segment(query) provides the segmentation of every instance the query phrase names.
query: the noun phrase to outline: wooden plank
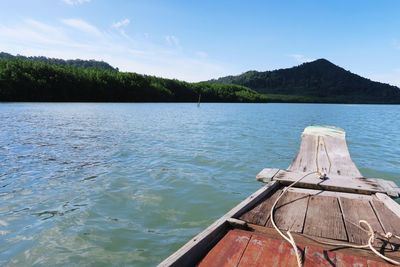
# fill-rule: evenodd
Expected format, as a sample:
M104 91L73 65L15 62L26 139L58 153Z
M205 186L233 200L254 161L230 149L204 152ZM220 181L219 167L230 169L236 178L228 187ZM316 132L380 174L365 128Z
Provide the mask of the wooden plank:
M385 194L377 193L375 195L378 199L383 202L388 209L389 209L395 214L399 217L400 217L400 205L397 203L392 199Z
M258 190L243 201L223 216L226 218L237 218L254 206L255 204L266 196L277 190L280 186L279 183L272 181L271 183L267 184L260 189Z
M270 216L270 211L273 204L279 196L281 194L282 190L278 190L274 192L272 196L267 197L261 202L252 209L245 213L240 217L240 219L250 223L256 224L264 226Z
M295 253L290 244L284 241L280 240L272 239L268 239L259 235L253 235L242 257L238 266L240 267L255 266L263 266L267 267L272 266L276 267L285 266L296 266L297 262Z
M311 196L309 202L305 221L303 233L314 236L328 238L338 240L347 240L346 230L344 225L342 216L340 208L338 201L336 197L324 196Z
M264 186L251 195L242 202L236 206L222 217L216 221L203 231L186 243L182 247L159 264L160 267L169 266L191 266L197 263L209 250L225 233L229 224L226 221L227 219L235 216L239 216L247 211L251 207L255 205L258 201L278 188L279 184L275 182L272 182Z
M337 253L336 256L336 267L344 267L353 266L366 267L368 266L367 259L352 256L352 255L340 253Z
M339 197L339 196L347 198L356 199L368 200L368 201L372 200L374 196L372 195L357 194L351 193L340 192L330 191L311 189L303 188L292 187L287 190L291 192L296 192L300 193L309 194L310 196L315 195L320 196L324 196Z
M316 171L317 169L316 160L317 138L316 136L310 135L304 135L303 133L300 148L298 152L298 153L289 167L288 170L292 171L303 172L309 172Z
M289 167L289 170L300 172L310 172L324 169L327 174L332 174L350 176L361 176L359 170L351 159L345 139L345 132L339 128L325 127L311 126L306 128L303 133L299 151L297 155Z
M381 179L376 179L377 183L383 188L385 189L387 194L392 197L394 198L398 198L400 193L400 188L392 181Z
M266 168L261 171L261 172L257 174L256 179L258 181L266 183L266 182L270 182L275 175L279 170L280 169L272 168Z
M252 235L248 232L239 230L230 230L207 254L200 262L198 265L199 267L226 266L237 266Z
M325 140L323 136L318 136L317 139L316 158L317 169L326 174L331 174L332 165L330 157L324 140Z
M364 220L368 222L374 230L379 232L383 232L383 230L369 202L369 201L344 198L340 197L339 200L341 205L343 216L345 223L347 234L348 234L349 242L359 244L367 244L369 238L367 232L363 231L354 225L359 225L359 220ZM382 243L378 240L375 240L374 245L379 247Z
M306 246L305 248L304 267L318 267L316 266L329 267L336 266L336 253L329 251L324 250L319 247L310 246Z
M384 203L376 199L375 199L371 201L372 206L380 222L385 233L389 232L395 235L400 236L400 218L389 209L386 207ZM392 238L390 241L395 244L400 245L400 240L396 239L397 238Z
M345 138L336 138L329 136L324 136L323 138L326 150L332 163L329 174L334 174L346 176L352 176L357 177L362 176L360 172L351 158Z
M358 249L347 247L346 246L342 247L334 246L316 242L306 237L302 234L298 233L292 233L292 235L295 240L297 245L301 247L307 246L312 246L321 248L322 250L331 251L338 253L342 253L358 257L364 258L368 260L377 261L382 264L386 262L384 260L378 257L371 251L367 249ZM253 235L263 235L267 238L278 239L282 240L282 238L275 229L256 225L248 224L249 229L253 231ZM385 255L398 261L400 260L400 251L385 251ZM315 239L322 241L331 242L335 241L329 239L316 237ZM342 243L349 243L345 241L336 241Z
M285 230L289 230L295 232L302 232L303 228L304 220L307 208L308 199L308 195L306 194L291 192L286 192L278 202L275 208L274 216L274 220L279 229ZM272 225L271 218L269 218L266 225L268 227L273 227Z
M380 192L382 193L386 193L386 189L381 187L376 181L375 179L360 177L352 177L340 175L331 174L324 180L320 179L318 173L312 173L306 176L305 175L308 173L286 171L281 169L273 178L274 181L279 181L282 185L287 185L291 184L296 181L305 176L302 180L296 184L296 187L300 187L304 188L325 190L330 191L343 192L365 194L372 194Z

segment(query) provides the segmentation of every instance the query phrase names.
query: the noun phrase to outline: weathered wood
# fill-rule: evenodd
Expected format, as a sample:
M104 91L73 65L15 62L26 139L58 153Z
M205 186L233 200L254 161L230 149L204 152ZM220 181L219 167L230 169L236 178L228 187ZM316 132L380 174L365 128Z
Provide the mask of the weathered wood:
M373 199L373 195L368 195L351 193L339 192L313 189L301 188L293 187L288 189L289 192L296 192L301 193L308 194L311 196L315 195L316 196L323 196L338 197L342 197L354 199L368 200L369 201Z
M224 215L225 219L228 218L237 218L243 214L245 212L254 206L255 204L266 196L274 192L280 187L279 183L273 181L270 183L258 190L243 201L227 213Z
M364 220L368 222L374 230L379 232L383 232L383 230L369 202L369 201L344 198L340 197L339 199L342 209L343 217L344 219L349 242L360 244L367 244L369 237L366 231L362 230L354 225L359 225L359 220ZM376 239L373 246L379 246L383 243Z
M253 206L262 198L270 193L275 191L279 186L277 182L271 182L271 183L261 188L247 198L242 202L216 221L206 229L188 242L158 265L159 266L191 266L198 262L220 238L224 235L228 228L226 227L229 225L226 221L227 219L235 216L239 216Z
M300 172L309 172L316 171L317 169L316 161L317 141L317 137L312 135L307 135L303 133L299 151L295 158L289 167L288 170Z
M379 185L381 187L385 189L386 194L394 198L398 198L400 194L400 188L392 181L385 180L381 179L376 179L376 181Z
M267 248L269 240L253 235L250 240L246 249L242 257L238 266L240 267L255 266L267 266L264 264L262 264L263 259L268 257L270 252Z
M388 209L389 209L395 214L399 217L400 217L400 205L393 200L385 194L377 193L375 195L378 199L383 202Z
M240 219L250 223L261 225L265 225L270 216L270 211L274 202L278 198L282 191L283 190L278 190L273 193L273 195L268 197L258 204L253 208L241 216Z
M305 221L303 233L314 236L328 238L336 240L348 240L343 220L338 201L336 197L324 196L310 196L309 202Z
M270 182L272 179L276 174L279 170L280 169L272 168L266 168L261 171L261 172L257 174L256 179L257 180L263 182Z
M364 258L368 260L377 261L382 264L386 262L384 260L376 256L373 252L368 249L357 249L345 246L341 247L329 245L322 243L317 242L304 236L303 234L299 233L291 233L296 242L297 246L312 246L321 248L321 250L332 251L350 255L354 257L360 257ZM260 226L258 225L248 224L249 229L255 232L255 233L264 235L268 238L281 239L280 235L272 228ZM398 261L400 260L400 251L392 251L385 251L385 255ZM330 239L316 237L315 239L317 240L329 242L335 242ZM349 243L345 241L336 241L342 243Z
M275 223L279 229L285 230L289 230L293 232L302 232L306 210L307 210L308 196L307 194L298 193L292 192L286 192L281 198L278 202L275 208L274 215L274 219ZM267 222L266 226L273 227L270 217Z
M358 266L363 266L367 267L368 266L367 259L361 258L355 258L356 257L346 254L339 253L341 254L337 254L335 258L336 260L336 266L339 267Z
M364 194L386 193L387 189L382 187L377 181L376 179L360 177L352 177L340 175L331 174L325 179L320 179L318 173L311 173L302 179L300 182L296 183L296 187L300 187L313 189L317 189L340 192L344 192ZM305 173L299 172L295 172L280 170L272 179L273 181L277 181L284 185L289 185L306 175Z
M373 199L370 203L371 203L374 210L380 222L385 233L385 234L389 232L395 235L400 236L400 218L389 209L388 209L384 203L377 199ZM400 240L394 238L390 240L392 242L400 245Z
M323 250L319 247L307 246L305 248L304 256L305 254L304 261L304 267L312 267L316 266L329 267L336 266L336 253L329 251Z
M335 174L340 175L357 177L362 175L361 174L351 158L347 146L345 138L345 132L339 128L311 126L305 129L302 135L302 139L299 152L289 167L289 170L293 171L302 172L323 171L329 175Z
M214 267L225 266L237 266L251 237L251 233L243 231L237 230L230 230L207 254L200 262L198 265L200 267L209 267L216 266Z
M324 263L324 260L331 261L340 266L344 264L362 264L375 267L377 260L380 264L384 262L369 251L349 248L339 248L314 242L295 232L303 232L320 240L330 241L339 240L340 243L366 244L368 237L367 233L356 226L360 219L368 221L376 231L397 233L397 221L400 217L400 206L387 196L399 197L400 189L392 182L379 179L369 179L363 177L352 160L346 144L344 131L335 128L319 127L307 127L303 133L299 152L287 171L272 169L264 169L256 178L265 182L273 181L253 194L234 208L160 264L160 266L194 266L203 258L202 265L222 265L227 262L235 266L258 266L257 264L272 266L276 265L295 264L295 255L289 244L283 240L274 229L252 223L271 226L269 215L272 205L280 193L279 189L314 171L327 174L328 179L321 180L316 173L306 177L287 192L278 203L274 218L278 226L283 230L290 229L299 247L304 248L301 242L310 242L324 249L328 247L330 251L322 251L309 249L304 251L311 261L306 262L306 266L316 266ZM400 257L400 251L392 251L385 247L381 247L386 255L398 261ZM230 234L221 239L232 227L255 231L258 234L236 230L236 239ZM258 233L268 233L280 240L265 241ZM324 252L331 253L329 257L320 257ZM291 257L281 257L283 251ZM357 256L361 256L366 259L357 260ZM381 242L376 242L373 246L379 246ZM346 254L338 255L337 250ZM344 221L339 222L341 215ZM333 249L337 254L333 256ZM348 238L344 238L345 233Z
M286 266L296 266L297 264L295 253L290 244L282 240L268 239L262 236L258 235L252 235L252 238L249 244L244 253L239 265L240 267L255 266L263 266L267 267L271 266L275 267Z

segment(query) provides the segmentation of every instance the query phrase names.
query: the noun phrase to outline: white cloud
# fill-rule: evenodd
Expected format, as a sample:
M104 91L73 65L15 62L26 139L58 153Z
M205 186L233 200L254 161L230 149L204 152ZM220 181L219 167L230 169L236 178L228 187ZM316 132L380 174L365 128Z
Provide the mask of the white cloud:
M153 36L149 35L145 38L139 34L137 38L127 35L128 39L114 31L98 28L80 19L65 19L58 23L50 24L31 19L25 19L19 23L10 25L0 22L0 51L31 56L43 56L67 59L73 59L77 58L103 60L118 68L122 71L128 71L170 78L175 78L188 81L199 81L224 76L238 71L208 57L201 57L194 51L186 51L182 49L175 49L180 45L178 38L171 36L164 40L169 40L171 44L162 44L153 40Z
M53 45L62 43L67 41L68 38L62 29L58 27L45 24L36 20L30 19L25 19L20 23L16 25L12 26L0 25L0 37L2 41L3 45L11 43L14 44L20 44L26 42L25 45L30 44L30 46L34 46L38 44L45 45Z
M69 5L80 5L86 3L88 3L92 0L61 0L65 3Z
M102 34L99 29L85 21L81 19L78 19L72 18L70 19L64 19L60 20L66 25L79 30L83 32L99 36L103 35Z
M289 54L291 55L287 55L296 61L300 63L311 62L309 61L313 61L316 59L311 58L301 54Z
M172 35L168 35L166 36L165 37L166 42L169 46L173 46L179 48L180 48L180 42L178 38L176 36Z
M119 29L127 26L128 24L129 26L130 20L126 18L122 20L114 23L112 25L113 28Z
M124 28L125 28L130 24L130 20L126 18L120 21L115 22L110 26L116 30L123 36L127 39L131 41L133 41L133 39L126 33Z

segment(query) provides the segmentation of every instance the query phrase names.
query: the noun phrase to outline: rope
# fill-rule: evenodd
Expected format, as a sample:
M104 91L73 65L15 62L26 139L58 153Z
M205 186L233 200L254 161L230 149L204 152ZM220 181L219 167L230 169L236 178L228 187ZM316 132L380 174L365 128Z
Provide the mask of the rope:
M276 231L288 242L291 244L296 254L296 256L297 262L299 267L303 267L301 253L297 247L294 239L289 230L285 233L289 236L284 235L276 225L274 219L274 210L276 205L280 199L288 189L296 184L306 177L312 174L317 173L318 173L318 171L314 171L307 174L303 176L291 184L283 190L281 194L275 201L271 209L270 214L271 222Z
M347 221L356 226L362 230L368 233L369 238L367 244L361 245L356 245L341 243L321 241L313 238L307 235L304 236L319 243L334 246L348 247L360 249L361 248L369 248L379 257L391 263L396 265L400 265L400 262L396 261L385 256L376 250L372 245L375 239L375 234L381 235L387 239L394 237L400 239L400 237L389 232L385 234L379 233L373 230L371 226L368 222L364 220L360 220L358 225L345 219ZM298 266L301 267L303 266L303 262L302 258L301 253L296 244L294 239L289 230L286 232L287 236L279 229L275 223L274 218L274 213L275 207L283 195L292 187L306 177L312 174L318 173L319 178L325 178L326 174L320 172L317 163L317 171L311 172L306 174L295 181L284 189L278 198L277 198L272 206L270 213L271 222L276 231L292 246L295 252ZM368 230L361 227L362 223L367 226Z

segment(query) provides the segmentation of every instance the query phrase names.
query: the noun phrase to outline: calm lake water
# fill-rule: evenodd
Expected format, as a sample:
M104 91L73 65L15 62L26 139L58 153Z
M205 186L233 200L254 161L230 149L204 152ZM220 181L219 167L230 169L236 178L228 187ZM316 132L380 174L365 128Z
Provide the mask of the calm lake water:
M400 183L400 106L355 105L263 104L202 104L200 108L193 104L73 104L24 103L20 104L0 104L0 265L13 266L35 265L40 266L119 266L123 265L150 266L158 263L262 185L255 181L255 175L264 167L286 168L297 152L303 127L314 124L333 125L346 129L351 156L365 176L386 178Z

